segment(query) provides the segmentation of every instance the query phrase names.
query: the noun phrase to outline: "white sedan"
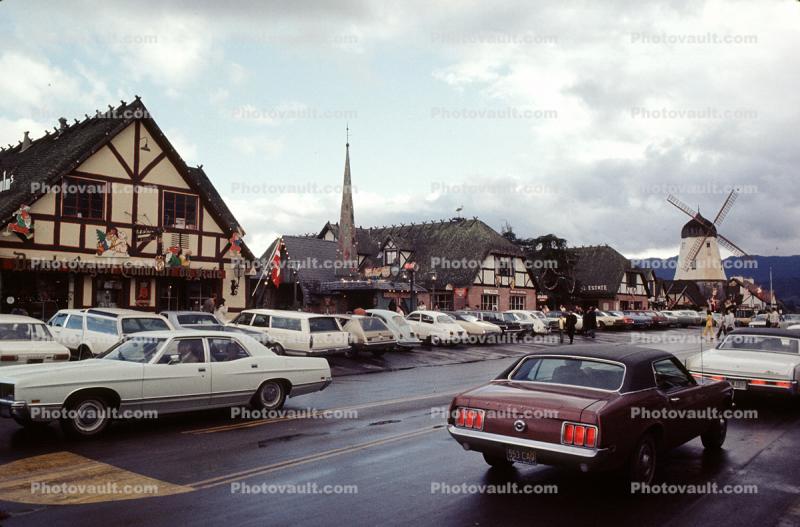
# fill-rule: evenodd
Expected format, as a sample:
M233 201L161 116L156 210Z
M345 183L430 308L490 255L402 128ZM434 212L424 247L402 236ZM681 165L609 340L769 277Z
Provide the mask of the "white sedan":
M689 358L686 365L695 378L709 378L716 381L725 380L729 381L735 390L741 390L777 393L787 395L797 395L800 378L800 335L794 331L783 329L764 329L742 328L732 332L715 348Z
M6 366L66 361L70 360L70 351L66 347L55 341L46 324L39 320L27 316L15 315L0 315L0 366Z
M216 331L180 330L152 332L132 336L116 345L100 358L56 364L6 367L0 370L0 415L13 418L22 425L59 420L67 434L82 437L94 436L104 431L112 418L134 417L141 411L157 416L170 413L246 405L265 411L279 411L287 398L322 390L331 383L331 371L326 359L278 356L249 336Z
M467 332L449 315L435 311L414 311L406 317L414 332L421 340L425 340L432 344L457 344L461 342L465 342L468 338Z

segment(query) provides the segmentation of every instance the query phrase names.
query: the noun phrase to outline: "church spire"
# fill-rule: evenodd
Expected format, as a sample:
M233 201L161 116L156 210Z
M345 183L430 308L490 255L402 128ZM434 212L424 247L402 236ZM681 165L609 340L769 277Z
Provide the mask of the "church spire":
M352 191L349 152L349 125L346 130L346 154L339 224L339 231L337 241L337 250L339 259L341 264L337 270L337 275L344 277L356 275L357 259Z

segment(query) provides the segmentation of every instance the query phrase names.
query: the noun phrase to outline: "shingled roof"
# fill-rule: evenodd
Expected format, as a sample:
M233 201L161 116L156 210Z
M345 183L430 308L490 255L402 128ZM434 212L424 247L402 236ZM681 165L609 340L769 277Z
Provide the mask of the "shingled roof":
M111 107L104 113L98 111L92 116L86 115L84 120L63 126L27 144L21 142L17 145L0 151L0 171L14 177L14 182L9 190L3 192L0 202L0 220L7 222L20 205L32 203L42 196L42 192L33 192L34 187L41 189L54 184L107 144L116 135L137 119L145 122L148 129L176 167L199 192L202 197L210 206L212 214L222 223L221 227L231 232L239 230L243 234L243 230L201 167L190 167L184 162L153 119L138 95L132 103L123 102L117 107Z
M389 264L384 262L380 251L390 239L400 250L412 251L412 260L419 265L417 276L420 283L430 287L430 273L433 269L431 265L434 258L452 262L467 262L468 265L452 265L450 269L441 265L436 267L437 284L449 284L460 287L471 285L480 269L480 263L491 253L512 256L524 257L523 251L482 221L477 219L454 218L449 220L435 221L383 227L357 228L356 233L358 254L365 256L364 267L378 267ZM320 234L321 237L326 229L330 229L334 234L338 234L338 225L328 223ZM477 260L477 265L468 264Z
M697 282L689 280L663 280L662 285L664 295L669 299L675 299L681 297L685 297L695 306L705 306L707 301L703 293L700 289Z
M644 274L644 270L635 268L627 258L610 246L601 245L572 248L568 250L577 258L574 269L581 296L613 297L618 291L625 272L634 271ZM599 286L601 288L583 289L587 286Z

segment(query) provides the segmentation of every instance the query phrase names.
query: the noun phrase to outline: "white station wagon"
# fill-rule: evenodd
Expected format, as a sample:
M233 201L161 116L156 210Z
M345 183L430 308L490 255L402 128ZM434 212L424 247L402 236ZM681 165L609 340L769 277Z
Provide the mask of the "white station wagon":
M735 330L729 334L714 348L689 358L686 365L695 378L708 378L719 381L726 380L737 390L744 390L756 392L767 392L788 395L798 395L798 384L800 380L800 334L789 329L753 328L744 328Z
M330 315L291 311L264 309L250 309L241 312L229 325L264 331L276 341L275 349L276 353L293 353L314 356L341 354L347 353L351 348L351 341L349 333L341 329L334 316Z
M65 361L70 359L70 351L64 346L55 341L47 326L41 321L27 316L15 315L0 315L0 366Z
M451 316L437 311L428 311L418 310L409 314L406 318L416 334L420 339L425 340L434 345L441 344L456 344L468 341L468 334Z
M281 409L286 398L322 390L331 383L331 372L326 359L278 356L249 336L218 331L180 330L135 335L120 342L101 358L55 364L7 367L0 370L0 415L13 418L22 426L58 420L68 435L87 437L100 434L114 417L128 418L130 411L155 411L159 415L179 412L245 405L269 411Z

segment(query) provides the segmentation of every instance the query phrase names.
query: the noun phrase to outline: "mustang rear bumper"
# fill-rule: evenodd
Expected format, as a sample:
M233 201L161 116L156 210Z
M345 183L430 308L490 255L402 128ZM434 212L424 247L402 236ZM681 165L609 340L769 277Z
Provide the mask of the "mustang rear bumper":
M548 465L555 465L577 467L583 471L596 470L610 468L611 454L615 452L613 448L593 449L540 441L461 428L449 424L448 431L452 437L457 441L467 450L472 450L505 458L505 452L507 447L527 448L535 451L537 463Z

